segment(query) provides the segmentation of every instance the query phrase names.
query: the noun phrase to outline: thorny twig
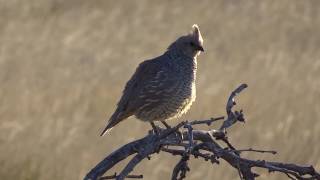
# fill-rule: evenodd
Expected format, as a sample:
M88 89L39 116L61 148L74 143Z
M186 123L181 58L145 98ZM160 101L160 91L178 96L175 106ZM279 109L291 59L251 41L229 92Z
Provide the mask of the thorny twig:
M83 180L112 179L122 180L126 178L142 178L142 175L128 175L133 171L134 167L140 163L145 158L149 159L152 154L163 152L169 153L176 156L181 156L181 159L174 168L172 175L172 180L180 180L185 178L187 171L190 171L188 164L189 157L201 158L212 163L219 164L221 158L237 170L241 179L252 180L259 176L251 170L255 167L267 169L270 172L278 172L286 174L291 179L298 179L304 180L309 179L320 180L320 174L315 170L313 166L304 166L300 165L276 162L271 162L263 160L252 160L240 157L241 152L255 152L277 154L273 151L255 150L251 148L245 149L236 149L229 141L225 130L237 122L244 122L244 118L243 111L234 111L233 108L236 104L234 98L238 94L248 86L246 84L242 84L231 93L226 106L227 118L222 117L214 118L207 120L198 120L182 122L170 129L160 129L160 135L151 133L140 139L127 144L110 154L94 167L86 176ZM109 176L101 177L105 173L117 164L131 155L135 155L120 173ZM221 126L218 130L197 130L192 127L195 125L209 125L219 120L224 120ZM183 127L187 129L182 133L182 136L177 136L177 132ZM224 142L225 147L217 142Z
M116 179L118 177L116 173L114 175L101 177L100 180L112 179ZM135 179L142 179L143 177L143 175L129 175L125 177L127 178L130 179L128 178Z

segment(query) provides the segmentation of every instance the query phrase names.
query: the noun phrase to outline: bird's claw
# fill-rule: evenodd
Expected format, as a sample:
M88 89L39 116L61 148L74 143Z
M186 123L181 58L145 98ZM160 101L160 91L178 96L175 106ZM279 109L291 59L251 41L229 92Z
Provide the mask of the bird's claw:
M177 138L178 137L182 142L184 137L183 136L183 131L179 129L177 129L175 135L176 133Z

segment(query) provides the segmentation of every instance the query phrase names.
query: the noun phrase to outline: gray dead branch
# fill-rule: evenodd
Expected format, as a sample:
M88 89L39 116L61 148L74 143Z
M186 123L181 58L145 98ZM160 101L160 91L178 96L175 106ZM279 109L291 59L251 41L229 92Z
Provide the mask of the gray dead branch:
M289 179L308 180L320 180L320 174L311 166L298 165L289 163L273 162L262 160L252 160L240 157L242 152L268 153L275 154L277 153L274 151L256 150L251 148L245 149L237 149L229 142L226 130L236 123L245 121L244 115L242 110L234 110L235 103L235 97L244 90L248 85L242 84L232 92L227 102L226 108L227 118L221 117L202 120L185 121L180 123L172 128L168 129L159 128L161 134L157 135L151 131L149 134L142 138L124 145L107 156L100 162L85 176L84 180L112 179L121 180L128 178L141 179L144 175L134 175L130 174L139 163L146 158L150 160L152 155L162 152L168 153L174 156L181 156L180 160L173 169L172 180L180 180L185 178L190 170L188 163L189 158L199 158L205 161L209 161L213 164L219 164L221 160L225 161L238 172L240 179L253 180L260 176L251 168L262 168L272 172L278 172L286 174ZM129 162L120 173L107 176L102 176L106 173L113 167L121 161L129 157L133 156ZM224 121L218 130L196 130L193 126L204 125L209 125L218 121Z

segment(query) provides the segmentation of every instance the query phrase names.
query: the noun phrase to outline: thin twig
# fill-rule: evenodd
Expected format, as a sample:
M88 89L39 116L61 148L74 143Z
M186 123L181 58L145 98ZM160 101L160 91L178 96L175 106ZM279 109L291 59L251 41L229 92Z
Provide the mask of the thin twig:
M241 153L242 152L251 152L266 153L270 153L274 155L278 153L276 151L268 150L257 150L250 148L247 149L243 149L235 150L230 149L230 151Z
M194 120L190 122L190 125L192 125L205 124L209 126L214 122L222 120L224 120L224 116L220 116L222 117L207 119L209 120Z
M117 178L117 174L115 173L114 175L101 177L99 180L112 179L116 179ZM127 176L126 177L126 178L137 179L142 179L143 177L143 175L129 175Z

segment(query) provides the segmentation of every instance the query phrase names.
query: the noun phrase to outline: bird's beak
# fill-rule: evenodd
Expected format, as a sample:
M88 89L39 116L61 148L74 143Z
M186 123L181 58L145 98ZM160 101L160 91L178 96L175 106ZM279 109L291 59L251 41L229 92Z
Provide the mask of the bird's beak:
M203 47L199 45L198 47L197 45L197 50L204 52L204 48Z

